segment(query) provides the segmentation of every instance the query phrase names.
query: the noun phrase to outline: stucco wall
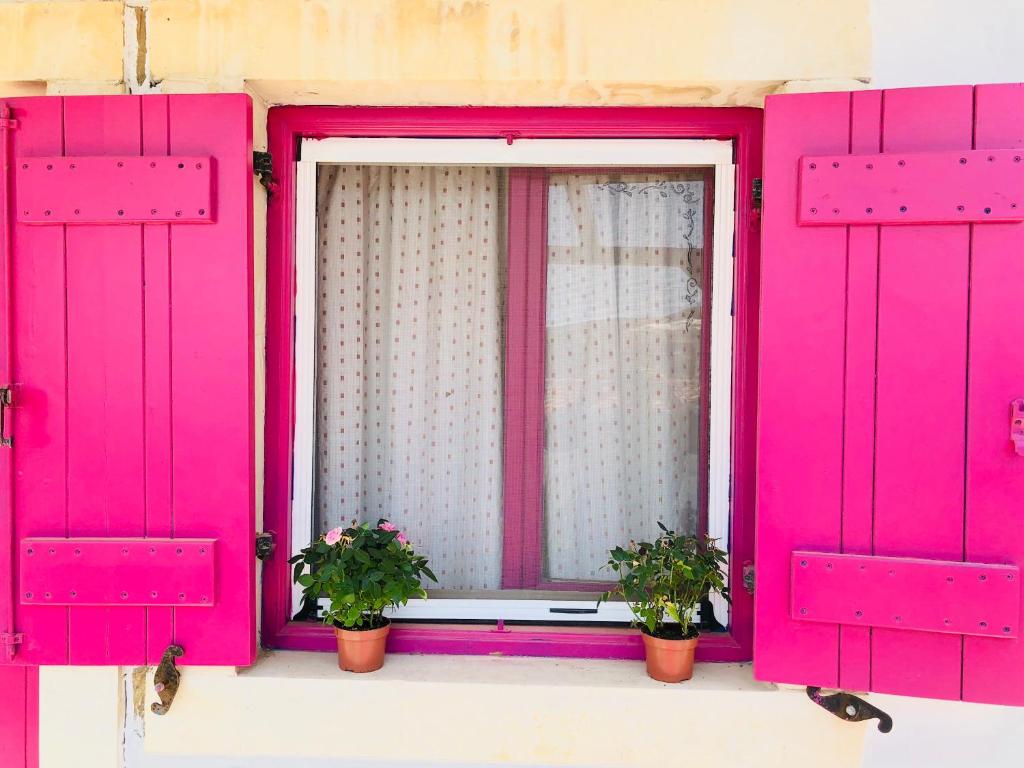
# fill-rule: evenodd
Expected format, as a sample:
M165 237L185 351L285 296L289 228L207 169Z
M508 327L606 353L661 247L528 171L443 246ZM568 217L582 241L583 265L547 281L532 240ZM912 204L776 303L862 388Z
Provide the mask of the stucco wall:
M851 86L870 75L868 0L775 0L761 4L740 0L325 0L153 0L54 2L0 2L0 25L12 42L0 48L0 81L45 83L51 92L110 91L124 79L138 79L136 49L148 55L150 78L166 91L240 90L246 85L272 102L388 104L760 104L764 95L791 81L821 80Z

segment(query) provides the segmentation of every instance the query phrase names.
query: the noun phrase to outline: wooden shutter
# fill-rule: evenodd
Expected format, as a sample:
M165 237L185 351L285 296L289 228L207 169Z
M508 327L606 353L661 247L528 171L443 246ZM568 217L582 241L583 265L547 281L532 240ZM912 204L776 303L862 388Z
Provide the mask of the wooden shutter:
M1022 644L1020 570L1024 549L1024 447L1011 440L1013 402L1024 397L1024 222L1024 85L992 85L769 97L766 109L758 461L755 674L763 680L940 698L1024 705L1024 648Z
M249 97L236 94L26 98L3 101L3 284L0 288L0 385L11 388L3 426L13 445L0 447L0 660L28 664L153 664L172 641L185 649L181 663L246 665L255 658L254 475L254 393L251 114Z

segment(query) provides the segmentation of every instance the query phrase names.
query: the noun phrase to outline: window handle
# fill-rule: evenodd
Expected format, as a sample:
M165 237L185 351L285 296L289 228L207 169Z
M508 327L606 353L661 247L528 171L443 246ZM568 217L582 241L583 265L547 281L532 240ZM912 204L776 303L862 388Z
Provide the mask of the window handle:
M1011 401L1011 414L1010 437L1017 455L1024 456L1024 398Z
M7 409L12 405L12 392L10 387L0 387L0 447L8 447L12 446L13 442L12 438L7 435Z
M549 607L549 613L568 614L572 614L576 615L581 614L598 614L598 608L571 608Z

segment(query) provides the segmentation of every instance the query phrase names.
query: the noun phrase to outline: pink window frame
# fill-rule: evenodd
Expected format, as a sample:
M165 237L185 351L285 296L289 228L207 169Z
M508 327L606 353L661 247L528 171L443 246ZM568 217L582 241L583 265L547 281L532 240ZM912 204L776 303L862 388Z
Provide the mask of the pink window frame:
M268 205L266 395L264 529L274 534L277 546L263 568L262 644L269 648L331 651L335 643L332 630L325 625L291 620L290 515L294 413L295 194L297 150L301 139L330 137L517 138L686 138L731 140L734 144L736 170L733 400L731 560L730 583L733 599L729 630L705 635L696 653L701 661L746 661L752 657L753 595L745 587L743 577L754 557L754 472L760 219L751 194L762 163L762 110L747 108L616 107L574 108L550 107L335 107L289 106L269 110L268 141L275 172ZM440 625L395 625L389 635L389 652L642 659L644 650L638 631L604 628L507 626L499 622L492 626ZM530 371L530 385L543 387L542 369ZM537 413L536 432L543 429Z

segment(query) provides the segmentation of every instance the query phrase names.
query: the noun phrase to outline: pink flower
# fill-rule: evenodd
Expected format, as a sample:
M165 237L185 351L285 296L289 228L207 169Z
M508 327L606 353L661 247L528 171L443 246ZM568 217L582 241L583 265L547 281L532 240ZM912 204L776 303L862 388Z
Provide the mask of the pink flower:
M325 541L327 544L332 546L336 544L341 540L343 533L343 528L337 527L325 533Z
M378 528L386 532L392 532L397 531L397 527L389 522L386 521L379 524Z
M408 540L404 534L400 532L397 536L396 539L400 544L404 546L408 544Z

